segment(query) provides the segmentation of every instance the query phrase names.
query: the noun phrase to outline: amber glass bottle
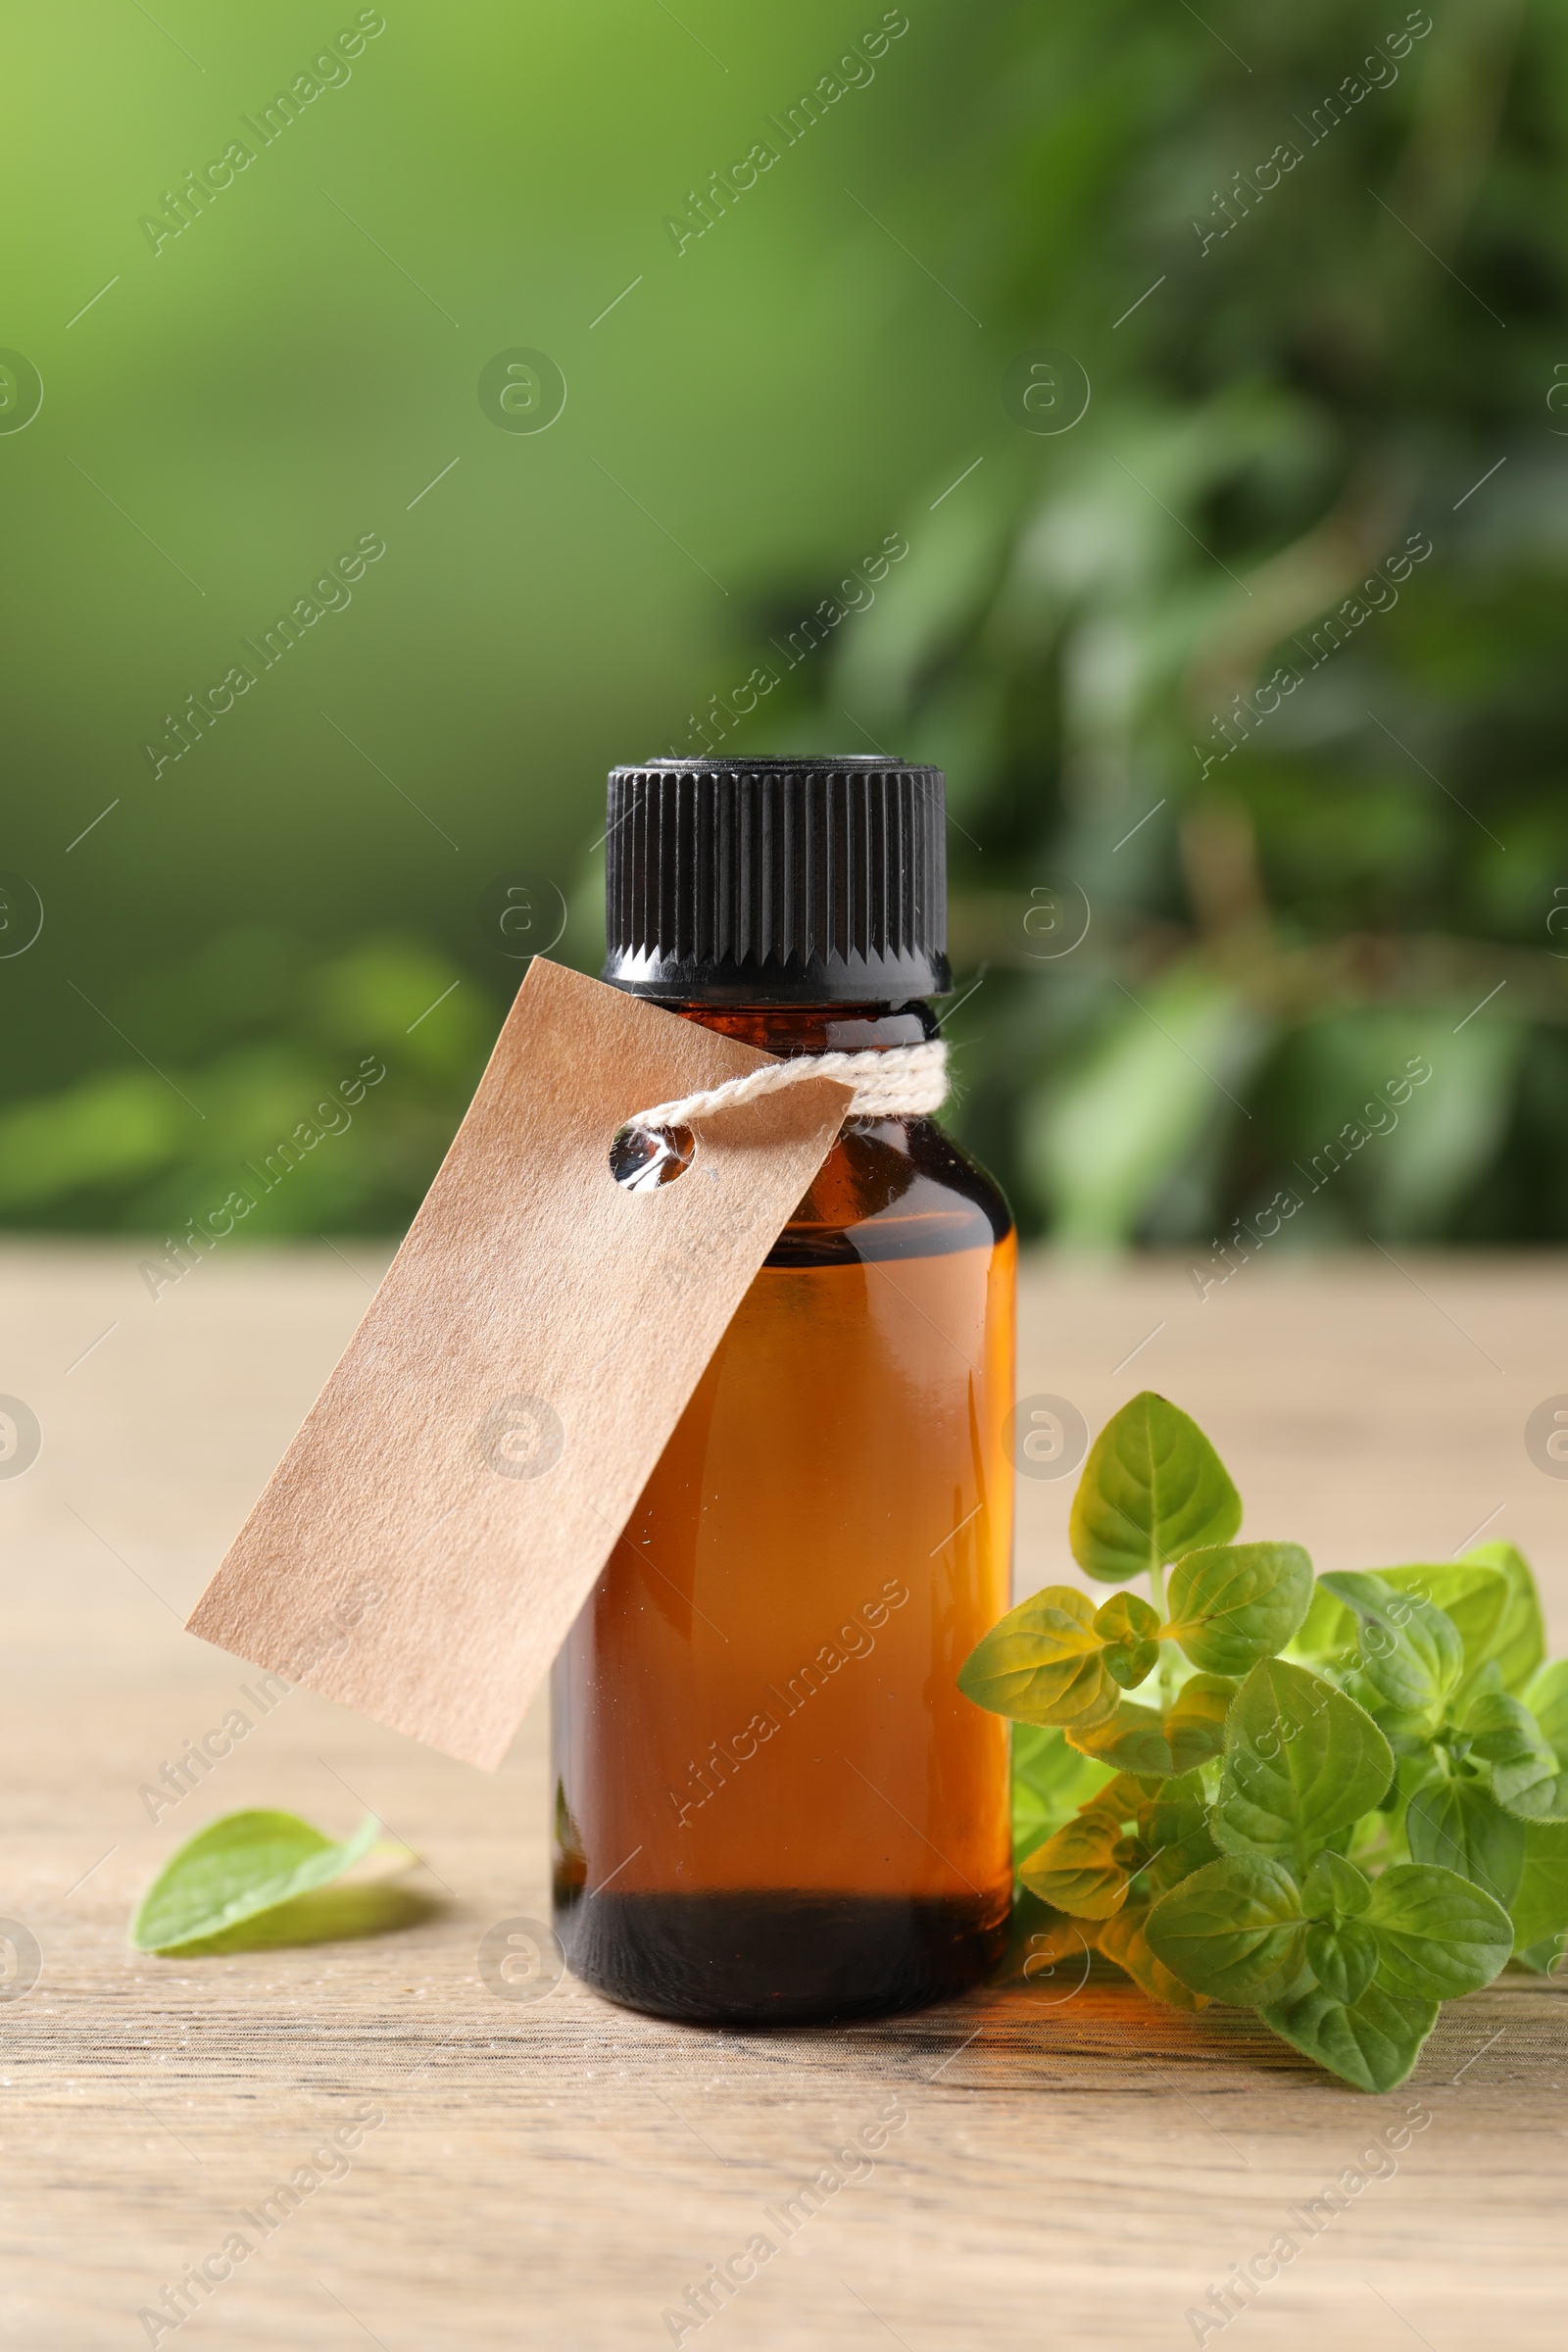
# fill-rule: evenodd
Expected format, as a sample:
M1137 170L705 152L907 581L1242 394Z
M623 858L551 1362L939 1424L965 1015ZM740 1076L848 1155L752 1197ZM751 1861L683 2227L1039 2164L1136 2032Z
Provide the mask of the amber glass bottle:
M576 1975L627 2005L681 2018L748 2022L842 2017L911 2006L959 1990L985 1974L1001 1947L1010 1897L1006 1725L962 1698L954 1679L966 1653L1008 1604L1012 1476L1003 1446L1012 1388L1015 1246L1004 1200L929 1118L850 1120L734 1317L559 1659L554 1684L556 1922ZM850 760L657 763L612 776L607 977L777 1054L888 1050L936 1033L924 997L945 990L941 772Z

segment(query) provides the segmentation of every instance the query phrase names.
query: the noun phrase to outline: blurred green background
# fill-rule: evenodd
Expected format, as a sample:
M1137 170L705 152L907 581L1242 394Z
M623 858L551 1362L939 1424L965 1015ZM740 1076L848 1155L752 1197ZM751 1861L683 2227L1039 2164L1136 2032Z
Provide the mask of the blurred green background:
M8 523L0 965L0 1220L179 1236L293 1135L304 1145L242 1232L397 1231L417 1205L533 946L597 966L604 770L616 760L702 749L891 751L949 770L957 1126L1005 1182L1024 1228L1081 1246L1174 1245L1215 1272L1247 1238L1530 1242L1568 1234L1568 22L1504 0L1276 11L1134 0L1046 9L610 0L553 13L469 4L221 11L208 0L8 7L10 270L0 337L0 473ZM821 640L743 720L730 694L815 613ZM366 1061L387 1073L347 1111L322 1111ZM854 574L888 538L905 547L871 596Z

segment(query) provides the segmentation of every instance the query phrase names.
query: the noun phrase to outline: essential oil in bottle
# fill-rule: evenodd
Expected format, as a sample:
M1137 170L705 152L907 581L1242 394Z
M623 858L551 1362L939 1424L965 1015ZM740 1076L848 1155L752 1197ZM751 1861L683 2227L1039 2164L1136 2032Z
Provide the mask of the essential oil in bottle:
M739 2023L842 2018L910 2007L957 1992L985 1976L1001 1949L1010 1903L1007 1726L961 1696L955 1676L971 1647L1010 1604L1011 1469L1003 1446L1013 1382L1015 1238L1001 1193L927 1116L851 1117L733 1318L560 1655L553 1680L557 1926L575 1974L614 2001L676 2018ZM928 999L947 992L944 778L938 769L855 759L661 761L614 770L610 780L605 979L777 1055L887 1052L936 1035ZM687 1180L680 1151L654 1155L651 1181Z

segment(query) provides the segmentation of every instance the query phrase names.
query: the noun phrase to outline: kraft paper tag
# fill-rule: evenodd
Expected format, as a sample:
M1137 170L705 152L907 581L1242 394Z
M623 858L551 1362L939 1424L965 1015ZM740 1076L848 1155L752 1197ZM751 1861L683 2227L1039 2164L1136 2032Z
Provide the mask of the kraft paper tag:
M611 1140L633 1111L750 1073L768 1055L538 956L529 968L472 1102L423 1204L352 1342L188 1622L198 1636L460 1758L493 1770L605 1563L736 1307L831 1147L852 1091L826 1078L771 1094L710 1122L683 1175L649 1192L627 1192L609 1173Z

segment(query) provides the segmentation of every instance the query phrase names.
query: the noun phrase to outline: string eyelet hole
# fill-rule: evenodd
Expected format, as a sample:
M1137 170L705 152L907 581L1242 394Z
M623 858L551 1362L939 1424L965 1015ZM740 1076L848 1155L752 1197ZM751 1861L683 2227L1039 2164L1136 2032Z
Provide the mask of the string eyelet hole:
M609 1150L609 1166L612 1179L623 1191L646 1192L678 1179L692 1165L697 1142L692 1130L681 1125L654 1129L626 1126L617 1131Z

